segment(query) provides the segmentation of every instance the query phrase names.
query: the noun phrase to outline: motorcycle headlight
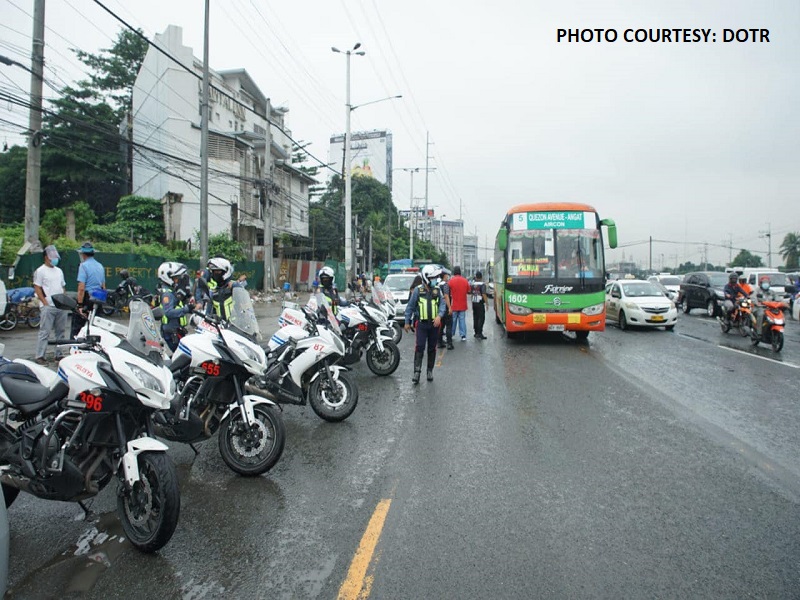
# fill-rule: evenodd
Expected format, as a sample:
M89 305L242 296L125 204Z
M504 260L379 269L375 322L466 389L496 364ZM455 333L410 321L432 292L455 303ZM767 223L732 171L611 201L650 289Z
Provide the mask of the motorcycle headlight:
M599 304L591 306L582 309L582 313L588 316L593 316L601 314L605 308L605 304Z
M255 350L242 342L238 342L238 346L248 359L259 364L263 364L261 358Z
M155 391L161 394L164 394L164 388L160 382L154 377L141 368L131 363L126 363L126 366L130 369L133 374L145 388Z
M534 311L530 308L513 304L508 304L508 309L512 314L517 315L527 315L532 313Z

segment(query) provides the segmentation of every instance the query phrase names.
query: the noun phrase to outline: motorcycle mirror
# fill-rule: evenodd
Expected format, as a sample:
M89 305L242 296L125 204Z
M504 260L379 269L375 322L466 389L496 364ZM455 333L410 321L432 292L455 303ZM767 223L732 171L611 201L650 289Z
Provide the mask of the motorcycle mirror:
M77 308L77 301L76 299L65 294L56 294L51 296L51 299L55 307L62 310L67 310L72 311Z

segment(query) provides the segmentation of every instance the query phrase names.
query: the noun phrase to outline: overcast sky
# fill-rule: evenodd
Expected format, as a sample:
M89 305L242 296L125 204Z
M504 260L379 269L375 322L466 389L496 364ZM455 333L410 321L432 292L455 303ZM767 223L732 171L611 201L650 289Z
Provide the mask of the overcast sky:
M295 138L313 142L308 150L326 162L329 135L344 132L345 58L330 47L348 48L360 41L366 56L352 58L352 103L356 105L401 93L403 97L354 110L353 130L388 129L393 133L395 167L424 167L426 130L430 133L433 172L429 180L429 204L450 219L462 214L468 232L478 232L481 246L491 244L505 210L516 203L540 201L582 201L594 205L603 217L617 221L621 248L609 257L648 260L648 238L671 241L653 243L653 267L700 259L704 242L708 244L709 261L728 262L727 243L765 255L768 241L758 235L771 227L774 266L783 263L776 252L786 232L800 230L800 1L788 0L770 2L679 0L652 2L633 0L560 2L445 0L311 0L279 3L262 0L211 0L211 67L216 70L245 68L273 103L290 108L287 120ZM82 66L67 48L95 51L110 46L120 26L94 2L87 0L46 0L46 75L58 86L81 77ZM151 37L171 23L184 28L184 43L202 58L203 0L103 0L105 5ZM0 53L22 61L30 52L32 0L0 0ZM628 28L710 29L716 36L716 43L627 43L622 38ZM617 42L557 43L558 28L614 28ZM769 43L722 43L724 28L769 29ZM409 174L395 173L394 202L401 209L409 206ZM27 90L30 82L17 68L0 65L0 90L13 86L8 76ZM1 106L0 118L26 122L26 118ZM423 174L415 175L414 196L423 195ZM2 122L0 140L19 141Z

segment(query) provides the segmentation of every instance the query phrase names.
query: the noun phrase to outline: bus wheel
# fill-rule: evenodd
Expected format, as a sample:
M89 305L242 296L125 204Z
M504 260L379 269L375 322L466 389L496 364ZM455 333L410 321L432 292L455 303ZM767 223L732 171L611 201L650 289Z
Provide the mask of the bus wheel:
M506 331L506 335L509 340L515 340L519 339L520 332L512 332Z
M587 339L589 335L589 331L587 330L578 330L576 331L575 332L577 341L578 340L585 340Z

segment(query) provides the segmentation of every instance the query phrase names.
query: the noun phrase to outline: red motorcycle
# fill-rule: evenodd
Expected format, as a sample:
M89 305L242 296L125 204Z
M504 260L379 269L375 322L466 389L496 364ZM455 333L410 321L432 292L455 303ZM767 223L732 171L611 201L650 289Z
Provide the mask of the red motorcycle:
M752 315L751 338L751 345L756 346L761 342L771 345L774 352L780 352L784 343L784 329L785 325L784 312L785 303L777 301L765 301L761 303L765 312L760 337L757 331L756 315Z

